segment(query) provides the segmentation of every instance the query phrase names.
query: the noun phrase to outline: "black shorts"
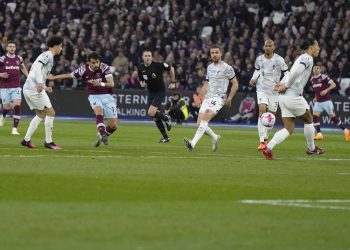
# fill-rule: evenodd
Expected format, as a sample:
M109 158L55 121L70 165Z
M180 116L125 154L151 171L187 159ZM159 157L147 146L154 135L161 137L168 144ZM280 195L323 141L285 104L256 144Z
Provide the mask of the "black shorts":
M148 99L148 106L150 107L151 105L157 107L157 108L161 108L162 104L162 102L163 102L165 98L165 94L149 94Z

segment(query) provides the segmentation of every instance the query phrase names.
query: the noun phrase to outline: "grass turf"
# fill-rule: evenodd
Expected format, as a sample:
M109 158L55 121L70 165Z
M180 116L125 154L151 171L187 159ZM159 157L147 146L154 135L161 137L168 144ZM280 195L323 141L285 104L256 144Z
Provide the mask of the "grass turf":
M187 152L182 141L183 136L192 137L196 129L190 126L176 127L170 132L171 143L159 144L160 135L154 125L121 123L117 133L111 137L109 146L93 147L96 131L93 121L55 121L54 141L65 149L61 151L51 151L43 148L44 129L42 123L31 140L37 145L37 149L31 150L18 145L27 127L28 119L20 123L21 137L9 136L11 121L7 122L0 130L0 249L189 249L350 249L350 202L333 203L307 202L312 207L296 207L289 205L243 204L240 200L350 200L350 143L345 142L340 132L324 132L325 140L318 144L326 149L326 154L319 156L305 156L305 139L300 129L274 150L276 160L267 162L257 150L257 133L255 129L212 127L223 136L217 153L211 153L211 141L205 135L193 152Z

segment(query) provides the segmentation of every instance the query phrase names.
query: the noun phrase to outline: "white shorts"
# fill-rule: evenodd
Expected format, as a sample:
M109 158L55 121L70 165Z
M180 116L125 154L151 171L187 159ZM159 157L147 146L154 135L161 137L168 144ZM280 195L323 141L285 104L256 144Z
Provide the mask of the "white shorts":
M325 111L328 115L331 115L335 113L334 111L334 107L332 101L328 100L329 101L320 102L316 102L313 107L313 111L316 112L321 112L321 113Z
M116 101L112 95L110 94L97 94L95 95L89 95L88 99L90 103L90 104L93 109L98 106L102 108L103 110L104 118L117 118L117 114Z
M308 104L303 96L292 96L280 95L279 98L279 103L281 110L282 117L298 117L306 113L307 110L311 110Z
M211 97L213 98L204 99L204 100L200 108L199 113L205 113L206 110L212 110L216 115L223 106L225 101L226 100L222 97Z
M22 89L19 87L15 88L6 88L0 89L0 96L2 100L3 104L9 104L14 100L21 100L21 97Z
M26 101L31 110L35 109L38 110L43 110L46 108L51 108L52 106L49 98L45 90L39 93L36 91L31 90L23 89L23 93Z
M257 92L257 103L260 104L266 104L267 106L268 111L273 112L277 112L278 106L278 95L270 95L263 92Z

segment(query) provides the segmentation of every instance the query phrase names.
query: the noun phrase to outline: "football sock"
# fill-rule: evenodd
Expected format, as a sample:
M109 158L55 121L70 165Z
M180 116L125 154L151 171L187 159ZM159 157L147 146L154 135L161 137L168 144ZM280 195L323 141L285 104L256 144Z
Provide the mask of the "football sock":
M266 130L265 126L262 125L260 117L259 116L258 123L258 128L259 138L260 142L264 142L264 140L267 136L266 134Z
M106 129L106 134L109 136L114 133L117 129L116 127L114 128L109 127L111 126L107 126Z
M333 122L335 124L340 128L343 130L345 129L345 126L344 125L338 117L332 117L331 119Z
M315 115L313 115L313 125L317 132L318 133L320 133L321 132L320 125L319 117Z
M267 127L265 128L266 130L266 135L265 133L266 137L263 139L268 139L269 135L271 132L273 128L273 124L271 127Z
M207 129L208 127L208 122L206 121L201 121L200 125L197 130L195 135L191 142L192 142L192 143L193 148L200 139L203 135Z
M54 117L50 116L46 116L45 119L45 139L46 143L50 143L52 142L52 138L53 126Z
M14 108L13 123L13 127L16 128L17 128L19 123L21 112L19 104L18 106L17 104Z
M5 117L6 117L6 116L9 112L11 110L5 109L3 107L2 113L3 111L2 116Z
M216 139L217 137L217 136L212 129L208 126L207 127L205 131L205 134L210 136L212 139Z
M268 143L267 147L272 150L275 146L283 141L290 135L288 130L285 128L282 129L275 133L273 137L269 143Z
M35 116L31 121L26 133L26 134L24 138L25 141L30 141L31 139L32 134L34 133L40 123L43 119L37 116Z
M102 136L106 135L106 129L105 125L103 121L103 115L96 115L96 125L100 135Z
M165 127L161 119L155 119L155 122L157 126L163 137L164 138L168 138L168 136L166 132Z
M306 138L307 144L308 149L313 150L315 149L314 139L315 135L314 127L313 124L304 124L304 134Z

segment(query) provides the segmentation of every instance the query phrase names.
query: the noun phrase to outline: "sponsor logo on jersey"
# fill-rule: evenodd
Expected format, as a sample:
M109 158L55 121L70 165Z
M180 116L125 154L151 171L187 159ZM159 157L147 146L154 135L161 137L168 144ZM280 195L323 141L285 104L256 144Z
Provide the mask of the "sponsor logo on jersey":
M5 69L8 70L19 70L19 66L5 66Z
M154 73L152 73L152 78L156 78L158 76Z

